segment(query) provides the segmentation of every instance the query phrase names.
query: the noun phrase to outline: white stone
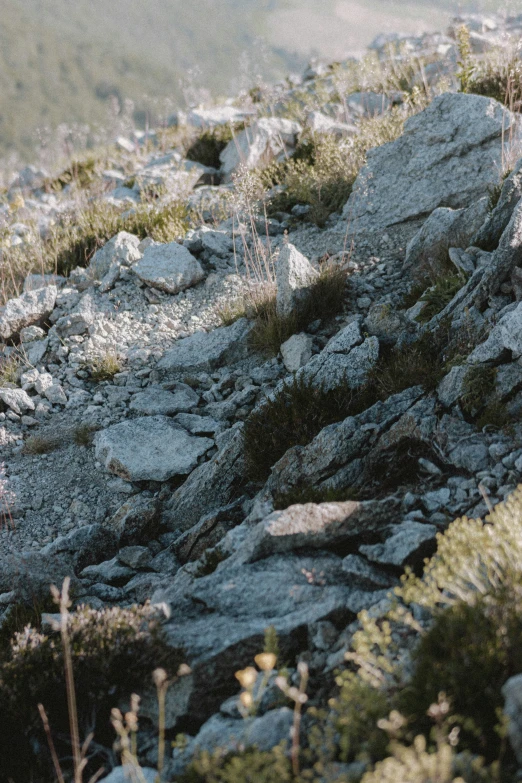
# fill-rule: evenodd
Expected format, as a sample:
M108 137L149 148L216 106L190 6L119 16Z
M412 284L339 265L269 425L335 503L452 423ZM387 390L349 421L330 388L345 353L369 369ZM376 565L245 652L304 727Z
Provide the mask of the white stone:
M35 411L35 406L32 400L27 393L27 392L19 388L0 388L0 398L12 411L18 415L20 415L28 411Z
M182 412L189 411L197 405L199 401L199 397L189 386L178 389L173 393L158 387L150 387L144 391L135 395L130 405L131 409L147 415L173 415Z
M317 277L318 273L303 254L298 251L292 244L288 243L283 246L276 262L276 274L277 296L276 304L278 316L287 316L301 304L307 296L309 287Z
M312 346L313 342L311 337L303 333L291 336L286 342L282 344L280 349L285 367L289 372L295 372L307 363L311 359L312 353Z
M42 394L49 388L53 385L54 381L50 373L41 373L35 381L35 388L38 394Z
M96 434L95 438L96 458L105 465L106 469L128 481L166 481L176 475L186 475L196 467L199 458L215 444L212 439L195 437L165 416L147 416L142 418L124 421Z
M9 300L6 305L0 308L0 339L6 341L19 333L22 328L37 324L47 318L53 310L56 302L57 290L56 286L49 286L33 291L24 292L20 297Z
M108 272L111 266L115 262L125 265L129 265L140 258L141 254L138 248L140 241L138 237L125 231L121 231L95 253L89 265L89 270L95 279L102 279Z
M61 385L55 382L44 390L44 396L48 399L51 404L56 404L65 405L67 402L67 397Z
M287 154L295 148L297 137L301 130L298 123L285 119L272 117L260 119L247 128L236 135L228 144L220 155L222 177L224 182L230 182L232 174L238 171L240 167L251 169L268 164L282 154Z
M172 294L176 293L196 284L204 278L204 271L195 257L183 245L173 242L163 245L151 246L144 251L143 258L132 267L133 271L139 279L151 286Z

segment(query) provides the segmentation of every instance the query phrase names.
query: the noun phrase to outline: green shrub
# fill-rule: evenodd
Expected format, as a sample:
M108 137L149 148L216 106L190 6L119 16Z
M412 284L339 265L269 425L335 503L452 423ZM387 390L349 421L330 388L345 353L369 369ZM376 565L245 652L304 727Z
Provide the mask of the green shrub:
M234 129L229 125L221 125L209 130L204 130L189 147L186 152L186 158L206 166L219 169L221 165L220 159L220 155L223 150L232 139L234 135ZM242 126L237 126L235 130L240 130Z
M426 304L421 312L417 317L417 321L421 323L427 323L436 315L441 312L465 283L465 279L459 275L452 275L439 278L435 284L425 292L421 299Z
M472 91L470 88L474 67L471 46L469 29L465 25L461 25L457 30L456 34L457 38L459 59L458 66L457 77L460 83L461 92L467 93Z
M79 725L83 738L95 728L97 741L108 748L112 745L113 735L109 722L110 711L120 699L143 689L150 679L152 669L159 666L174 675L183 659L178 651L171 649L165 640L156 609L146 606L125 608L116 607L100 610L81 607L69 615L68 628L74 671ZM7 658L0 663L0 734L5 747L12 748L7 758L2 753L2 779L23 783L29 779L51 779L51 770L46 741L37 707L41 702L47 712L58 754L64 762L70 756L68 711L64 675L64 657L60 635L54 632L46 635L29 626L14 637ZM100 758L95 751L89 762L87 778L100 767Z
M47 179L44 183L44 189L54 191L60 191L65 187L73 183L82 188L87 188L94 180L99 163L99 159L93 155L91 155L83 159L73 160L70 165L55 177Z
M109 380L112 380L116 374L120 372L122 368L121 362L118 356L113 352L109 352L101 356L95 358L89 368L92 380L98 382Z
M181 783L277 783L291 783L295 780L292 774L290 761L285 752L285 743L264 752L252 748L237 754L224 754L218 750L211 753L203 752L192 762L188 770L177 779Z

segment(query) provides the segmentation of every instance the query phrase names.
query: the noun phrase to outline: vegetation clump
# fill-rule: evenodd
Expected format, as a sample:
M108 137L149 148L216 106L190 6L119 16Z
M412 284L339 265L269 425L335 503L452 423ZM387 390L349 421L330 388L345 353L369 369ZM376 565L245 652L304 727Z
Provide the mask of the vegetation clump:
M121 361L115 352L108 352L102 356L97 357L93 360L90 369L91 377L93 381L98 382L112 380L116 374L120 372L122 368Z
M421 323L428 323L432 318L443 310L452 300L455 295L465 283L465 279L459 275L449 275L438 279L435 284L426 291L419 301L426 303L416 320Z
M227 124L225 125L219 125L209 130L204 130L192 143L186 151L186 158L212 168L219 169L221 165L220 159L220 155L227 145L233 138L235 133L245 127L241 125L231 126Z

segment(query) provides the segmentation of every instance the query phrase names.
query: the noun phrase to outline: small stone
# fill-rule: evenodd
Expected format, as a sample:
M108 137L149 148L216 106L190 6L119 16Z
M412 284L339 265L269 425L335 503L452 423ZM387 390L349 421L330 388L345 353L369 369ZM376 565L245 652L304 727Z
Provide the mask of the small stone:
M152 563L152 555L150 551L147 547L139 546L128 546L120 550L117 556L118 560L124 565L137 570L150 568Z
M287 243L283 246L276 263L276 277L277 293L276 308L279 316L287 316L300 306L309 294L309 288L319 274L305 257L291 244Z
M283 362L286 368L290 372L295 372L307 363L310 359L312 355L312 346L313 342L311 337L303 333L292 335L286 342L282 344L280 349L283 358Z
M14 413L18 416L29 411L34 411L35 407L34 403L25 390L17 388L0 388L0 398L10 409L10 413Z
M132 268L137 277L147 284L171 294L177 293L200 282L204 276L204 271L195 257L183 245L174 242L164 245L155 245L146 249L142 258Z

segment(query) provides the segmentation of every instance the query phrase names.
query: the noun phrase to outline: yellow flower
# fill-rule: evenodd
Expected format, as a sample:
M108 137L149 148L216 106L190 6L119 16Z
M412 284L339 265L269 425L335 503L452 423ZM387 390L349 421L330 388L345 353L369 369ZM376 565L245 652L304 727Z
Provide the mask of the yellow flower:
M257 677L257 670L253 667L248 667L235 673L235 676L243 687L247 689L251 687L255 684Z
M247 691L243 691L240 695L240 699L242 706L248 709L252 708L253 702L253 697L251 693Z
M272 653L261 653L254 657L255 662L260 669L265 672L272 671L275 667L277 659L276 655Z

